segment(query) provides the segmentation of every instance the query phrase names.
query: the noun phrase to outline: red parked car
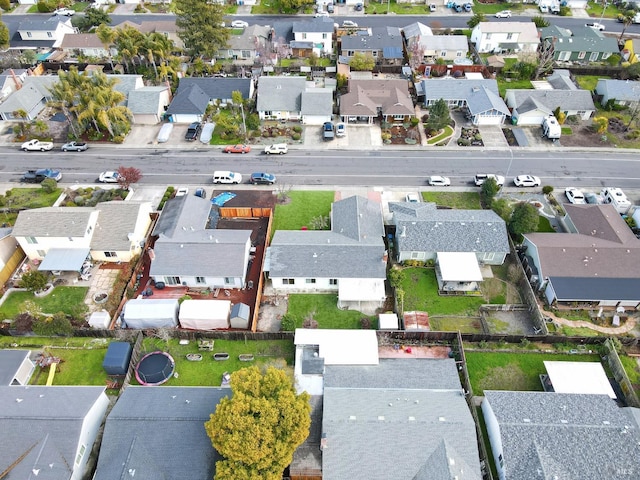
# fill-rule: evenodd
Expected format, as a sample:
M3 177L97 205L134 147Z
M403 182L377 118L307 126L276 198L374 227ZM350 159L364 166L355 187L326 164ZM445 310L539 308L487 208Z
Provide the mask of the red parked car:
M230 145L225 147L223 151L225 153L239 153L243 154L248 153L251 151L251 147L247 145L242 144L239 144L235 145Z

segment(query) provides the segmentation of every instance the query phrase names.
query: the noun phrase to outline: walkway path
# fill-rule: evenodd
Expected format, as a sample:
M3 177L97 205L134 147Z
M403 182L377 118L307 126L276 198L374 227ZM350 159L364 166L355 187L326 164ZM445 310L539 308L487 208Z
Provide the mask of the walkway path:
M627 333L634 329L637 321L635 317L629 316L625 324L618 327L607 327L599 326L587 321L573 321L558 317L550 311L542 310L544 315L554 319L552 320L558 324L576 328L579 327L588 328L605 334L618 335Z

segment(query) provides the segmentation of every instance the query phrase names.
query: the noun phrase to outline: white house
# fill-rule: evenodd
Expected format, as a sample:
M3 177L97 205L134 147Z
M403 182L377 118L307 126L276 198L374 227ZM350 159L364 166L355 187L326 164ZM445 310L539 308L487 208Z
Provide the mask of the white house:
M309 49L319 56L333 54L333 40L334 26L333 19L326 17L320 17L307 21L293 22L292 31L294 38L291 44L291 48L304 50Z
M599 79L597 83L595 91L597 95L601 96L600 102L604 107L612 99L617 105L633 107L638 105L640 101L640 81L619 80L607 79Z
M76 55L78 54L91 57L104 58L108 57L110 52L108 51L95 33L65 33L63 38L59 45L59 49L71 55Z
M58 47L65 34L70 33L76 33L77 29L71 24L71 17L52 15L54 16L46 17L37 16L32 19L21 22L18 27L18 33L22 41L53 41L53 47Z
M474 43L479 53L495 53L510 52L517 53L524 52L535 53L540 42L538 30L533 22L480 22L472 31L470 41Z
M544 119L550 115L558 108L567 116L576 116L583 120L587 120L595 113L596 109L590 92L586 90L547 90L525 89L508 89L505 94L505 102L511 110L512 117L518 125L542 125Z

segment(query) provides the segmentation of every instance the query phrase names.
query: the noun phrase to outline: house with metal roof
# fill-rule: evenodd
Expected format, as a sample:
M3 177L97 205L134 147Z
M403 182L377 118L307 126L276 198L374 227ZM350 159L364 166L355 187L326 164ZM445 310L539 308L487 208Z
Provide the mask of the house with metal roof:
M0 459L0 469L8 478L60 480L79 480L91 474L88 463L109 403L104 387L86 386L0 386L0 402L3 406L0 412L0 428L2 435L0 442L3 453Z
M381 205L377 202L358 196L353 196L333 203L331 213L331 230L301 231L277 230L267 250L264 269L274 289L282 293L321 293L334 292L338 294L338 307L365 311L374 311L383 305L386 297L385 288L387 256L385 247Z
M215 477L216 462L223 459L213 447L203 425L215 411L217 405L223 398L232 395L230 388L210 387L176 387L130 386L121 394L106 420L94 480L119 480L125 478L148 480L164 478L178 479L182 478L203 479Z
M620 480L633 478L640 470L638 409L620 407L606 395L510 391L494 391L484 390L484 399L481 406L499 479L507 480L536 479L546 480L563 479L597 480L607 478Z
M640 242L612 205L581 205L565 204L565 222L571 233L530 233L524 235L523 246L520 257L530 282L537 289L543 291L548 304L576 302L590 303L595 306L612 307L636 307L640 305L640 274L637 267L640 263Z
M575 62L582 63L599 62L605 60L614 54L619 54L619 48L616 38L608 37L598 30L590 27L583 26L575 27L570 30L554 26L540 29L540 36L545 45L553 49L553 59L559 62Z
M333 46L334 24L334 19L327 17L319 17L308 20L293 22L292 27L293 40L289 43L294 57L308 57L314 54L318 56L330 55L334 53Z
M166 111L166 116L174 123L190 123L202 120L208 106L216 104L225 105L232 103L232 91L240 91L244 100L253 98L254 92L253 80L249 78L190 77L180 79L178 87L174 97Z
M271 27L259 25L252 25L243 29L241 35L230 35L226 48L219 50L216 58L231 60L237 65L252 65L257 61L265 62L263 64L272 64L265 59L260 56L268 56L272 53L267 51L267 47L271 32Z
M142 252L147 232L151 223L150 214L152 210L150 202L114 202L99 203L96 207L48 207L21 211L18 215L12 234L30 260L40 261L39 269L53 271L78 271L88 256L97 261L116 262L127 262Z
M415 116L415 110L406 80L396 79L350 79L348 83L348 92L339 98L340 115L343 121L354 121L371 124L377 119L390 123L399 123L408 121Z
M161 282L168 286L185 286L199 288L244 288L251 247L251 230L241 230L208 228L211 215L211 204L208 200L192 195L185 195L167 201L152 234L155 240L149 273L156 283Z
M366 30L359 30L355 31L351 34L341 35L340 40L341 50L340 54L347 64L356 53L372 56L375 60L376 65L401 65L404 59L402 35L400 29L396 27L384 26L386 27L373 27Z
M633 108L638 106L640 102L640 81L603 79L599 79L595 88L595 92L600 98L601 105L605 106L611 101L618 105Z
M322 453L322 479L327 480L386 480L392 478L400 480L417 480L438 479L479 480L482 476L475 427L458 375L455 359L381 359L377 365L325 365L321 446ZM362 439L367 439L365 448Z
M539 35L535 23L530 22L481 22L473 28L470 39L479 53L535 53L540 43Z
M595 113L596 109L590 92L586 90L578 90L516 89L507 89L505 95L505 102L511 111L511 115L517 125L541 125L546 117L553 114L558 107L567 116L575 116L583 120L588 120Z
M500 96L496 79L460 79L449 77L447 78L434 78L424 79L416 85L418 95L424 97L424 106L427 108L442 98L451 108L461 107L465 111L467 116L474 125L498 125L503 124L506 118L510 113L508 108Z

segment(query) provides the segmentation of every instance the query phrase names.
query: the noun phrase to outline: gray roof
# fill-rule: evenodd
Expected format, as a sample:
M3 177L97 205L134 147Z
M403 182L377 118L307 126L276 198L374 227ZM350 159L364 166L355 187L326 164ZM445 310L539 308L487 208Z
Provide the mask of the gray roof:
M552 285L558 301L568 302L577 301L625 301L640 302L640 278L608 278L604 277L588 278L573 277L549 276L549 279ZM566 272L568 276L572 272Z
M546 79L549 84L552 85L555 90L577 90L578 88L571 78L571 71L564 69L555 69L552 74L547 77Z
M161 94L170 87L164 86L147 86L142 88L135 90L129 92L127 100L127 106L133 114L157 114L159 110Z
M322 467L322 455L320 446L321 442L322 428L322 421L323 399L322 395L312 395L309 400L311 407L311 422L309 434L304 443L298 447L294 453L291 468L291 472L306 471L321 471Z
M501 98L499 93L496 79L457 79L447 78L445 79L424 79L422 82L423 90L425 94L425 102L431 100L435 101L441 99L448 100L457 100L466 101L468 107L471 113L475 115L494 109L502 113L509 115L509 109Z
M490 252L509 253L509 247L506 226L505 222L494 212L490 210L471 210L437 209L434 203L412 203L402 202L389 204L390 210L393 214L393 222L396 226L396 239L399 251L440 252Z
M26 479L35 478L48 480L65 480L71 478L71 468L74 464L85 417L103 394L106 387L74 386L2 386L0 390L0 431L2 431L2 455L0 459L0 471L12 470L8 478ZM25 458L19 458L31 449ZM39 470L37 478L32 472Z
M127 97L131 91L135 90L139 82L142 78L142 75L132 74L110 74L106 76L110 80L116 80L114 86L114 90L122 93Z
M164 206L159 219L152 233L153 236L157 236L162 235L166 237L172 237L181 231L194 230L201 230L205 228L212 207L210 201L193 195L185 195L168 200Z
M0 386L7 386L11 385L19 368L25 359L29 357L30 351L28 350L14 350L2 349L0 352Z
M407 39L414 37L429 37L433 36L432 29L429 27L419 22L415 22L402 28L404 35Z
M532 100L545 107L549 111L553 111L559 106L563 111L584 110L595 110L595 106L590 92L586 90L546 90L524 89L508 89L506 94L511 98L512 94L515 103L511 106L521 112L521 108L528 109L527 104L531 105Z
M636 102L640 101L640 81L619 80L605 79L599 79L596 88L596 92L601 95L608 92L608 97L620 101L625 101Z
M232 395L229 388L195 387L145 387L131 386L122 393L108 417L106 422L94 480L119 480L130 477L140 480L177 479L181 478L202 479L213 478L215 474L215 463L222 459L212 446L203 425L208 420L222 398ZM130 473L135 471L135 477Z
M316 18L313 18L309 20L293 22L292 27L292 33L328 33L332 35L334 31L334 19L327 17L320 17Z
M258 111L273 111L300 112L301 108L301 95L304 91L306 87L306 77L294 76L289 77L283 76L260 76L258 83L258 91L256 109Z
M402 49L403 43L400 29L396 27L384 26L386 27L371 27L371 35L343 35L341 38L341 48L343 52L348 50L367 51L379 51L389 47L394 47Z
M444 51L442 50L451 51L462 51L466 52L469 50L468 39L465 35L435 35L421 38L421 42L428 50Z
M240 50L242 49L254 51L257 43L264 44L269 35L271 29L269 26L251 25L244 29L240 35L230 35L228 43L228 47L222 50Z
M575 52L588 52L584 60L588 61L588 54L592 52L619 53L619 50L616 38L609 37L605 36L600 32L595 29L588 27L576 27L571 29L572 37L558 37L554 45L554 49L555 53L564 51Z
M0 111L7 112L12 112L21 109L29 112L33 111L36 106L41 103L43 98L47 99L51 98L51 94L48 88L58 81L58 75L52 75L48 76L32 76L26 77L20 89L13 92L4 102L0 103ZM43 105L41 109L45 109Z
M234 78L202 77L181 78L175 95L167 111L168 114L203 114L209 103L218 100L232 99L232 91L241 91L243 99L249 99L251 95L251 85L252 79Z
M89 220L95 209L83 207L46 207L42 208L21 211L17 217L13 232L13 237L22 237L26 236L39 237L84 237L89 226Z
M336 202L332 206L331 219L332 231L293 231L279 230L275 232L269 251L269 272L272 277L348 278L386 278L386 264L383 260L385 248L383 241L384 231L380 204L359 196L353 196Z
M332 90L324 88L317 88L305 91L301 94L301 115L326 115L331 116L333 112L333 94Z
M322 472L324 480L386 480L392 478L402 480L450 479L455 471L459 480L480 480L479 456L475 436L475 426L463 394L454 359L381 359L378 366L354 367L327 366L325 374L323 424L323 457ZM341 382L331 377L333 370L343 370ZM383 370L381 384L375 373L376 369ZM363 379L358 377L358 371L366 372ZM413 378L426 380L425 385ZM458 470L453 465L468 467ZM345 368L353 370L347 376ZM362 444L363 439L367 439L366 448Z
M284 44L288 44L293 38L292 26L293 24L291 20L277 20L272 23L272 30L273 32L272 37L274 41L278 42L282 39Z
M149 215L151 211L151 206L149 202L113 201L109 202L99 203L96 208L100 212L91 241L90 246L92 250L130 251L131 246L131 242L128 235L134 233L138 219L141 214L145 214ZM143 235L147 232L139 232Z
M50 16L39 15L37 16L29 16L26 20L19 22L18 31L55 31L57 28L59 23L66 23L70 24L70 18L65 16L50 15Z
M484 395L497 418L507 479L570 479L591 480L632 478L640 469L639 447L640 443L640 433L636 419L627 409L620 408L606 395L560 394L556 393L491 391L484 390Z

